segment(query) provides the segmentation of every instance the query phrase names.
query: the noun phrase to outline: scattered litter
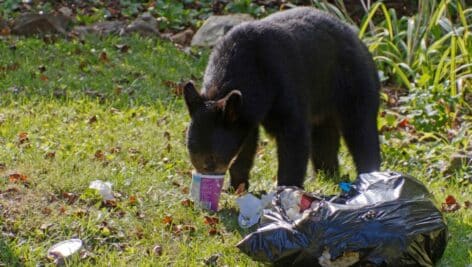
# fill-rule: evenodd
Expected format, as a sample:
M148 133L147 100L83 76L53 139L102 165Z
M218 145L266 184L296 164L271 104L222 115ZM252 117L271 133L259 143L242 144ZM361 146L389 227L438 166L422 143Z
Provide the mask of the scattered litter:
M71 239L69 240L63 241L58 243L54 245L49 249L47 253L48 257L55 259L63 259L68 257L75 253L81 249L83 244L82 240L78 239Z
M238 223L241 228L248 228L254 225L258 222L261 217L264 208L267 208L271 203L275 193L273 192L271 193L262 195L261 199L257 198L252 193L248 193L238 198L236 201L239 207L240 211L238 218Z
M328 196L307 192L295 187L278 187L272 199L272 204L260 211L260 203L248 194L242 199L241 214L261 214L259 227L238 243L238 248L255 260L280 266L321 266L325 267L350 266L434 266L440 259L447 245L448 233L445 221L439 209L435 206L427 189L421 182L412 177L393 172L375 172L360 175L354 183L345 186L340 195ZM257 220L250 216L247 225Z
M109 182L104 182L100 180L95 180L90 183L89 188L94 189L95 189L98 191L105 201L114 199L114 196L112 190L112 184Z

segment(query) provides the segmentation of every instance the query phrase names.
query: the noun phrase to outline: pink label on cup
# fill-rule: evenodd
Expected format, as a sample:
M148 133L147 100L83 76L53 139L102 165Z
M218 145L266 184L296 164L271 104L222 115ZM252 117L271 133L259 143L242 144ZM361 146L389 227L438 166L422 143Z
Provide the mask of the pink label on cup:
M200 183L200 201L203 206L204 207L217 212L219 199L224 180L225 179L220 179L208 178L202 177Z

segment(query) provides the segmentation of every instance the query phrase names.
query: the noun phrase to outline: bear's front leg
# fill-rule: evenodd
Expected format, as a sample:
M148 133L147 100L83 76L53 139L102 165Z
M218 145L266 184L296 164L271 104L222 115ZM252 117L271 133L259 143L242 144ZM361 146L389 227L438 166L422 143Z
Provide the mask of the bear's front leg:
M239 153L234 161L230 167L230 189L236 190L240 184L244 184L244 188L247 190L249 186L249 174L253 164L257 148L258 139L259 133L258 127L253 128L249 134L246 138L243 144Z
M303 188L303 183L308 163L310 142L308 127L297 120L283 125L285 126L276 133L278 161L279 166L278 169L278 186L297 186Z

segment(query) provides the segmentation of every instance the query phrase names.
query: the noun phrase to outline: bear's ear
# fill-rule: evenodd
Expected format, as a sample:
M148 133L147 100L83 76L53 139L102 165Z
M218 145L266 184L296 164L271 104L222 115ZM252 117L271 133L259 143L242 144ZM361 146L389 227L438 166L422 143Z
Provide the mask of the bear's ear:
M197 91L192 82L188 82L184 87L184 90L183 90L185 102L190 114L190 116L193 116L196 110L197 110L204 105L204 101Z
M231 122L233 122L237 120L239 116L240 112L240 108L242 103L242 93L238 90L234 90L229 93L222 99L220 100L218 104L221 108L226 121Z

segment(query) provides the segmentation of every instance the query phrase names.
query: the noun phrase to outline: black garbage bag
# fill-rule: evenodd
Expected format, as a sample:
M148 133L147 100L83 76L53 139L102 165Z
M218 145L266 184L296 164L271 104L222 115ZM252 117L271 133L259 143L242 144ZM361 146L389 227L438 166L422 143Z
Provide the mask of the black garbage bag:
M278 198L283 188L278 191L273 202L274 207L264 211L259 228L237 244L238 248L255 260L270 263L280 266L432 266L441 258L447 243L447 227L441 213L433 203L431 195L423 184L414 178L394 172L377 172L360 175L352 185L347 193L332 197L308 193L319 205L311 210L301 219L293 221L286 214Z

